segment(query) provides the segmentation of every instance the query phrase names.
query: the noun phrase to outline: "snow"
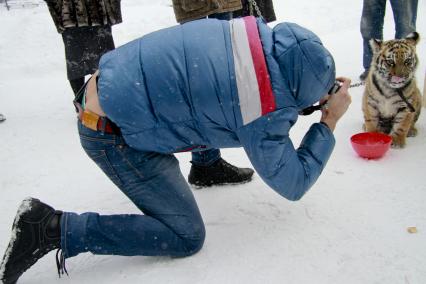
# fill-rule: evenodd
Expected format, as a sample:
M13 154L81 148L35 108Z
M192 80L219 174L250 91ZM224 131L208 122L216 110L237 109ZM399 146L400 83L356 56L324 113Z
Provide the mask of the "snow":
M337 143L335 150L324 172L308 194L299 202L289 202L267 187L257 175L251 183L235 186L226 186L194 191L206 225L207 237L204 247L199 253L189 258L97 256L84 254L66 260L70 276L58 280L53 253L43 258L20 278L21 283L305 283L426 283L426 184L422 178L426 171L426 118L423 113L418 122L419 136L408 139L407 147L401 150L391 149L381 160L365 160L356 156L349 142L350 136L360 131L363 120L361 109L362 87L350 89L353 102L345 117L340 121L335 132ZM0 124L0 202L2 210L0 217L0 253L5 251L10 238L10 231L18 206L26 196L34 196L58 209L77 212L96 211L106 214L117 213L138 213L136 209L86 156L79 145L71 89L66 79L63 43L53 24L43 1L32 0L40 5L8 10L0 6L0 110L8 119ZM278 20L296 22L316 32L335 57L338 74L351 78L355 84L362 69L362 44L359 29L362 1L337 0L319 1L275 0ZM112 29L117 46L152 31L176 24L169 1L127 0L122 2L124 22ZM297 146L309 125L319 119L317 114L299 120L291 133ZM251 165L241 149L224 149L223 158L240 166ZM421 61L417 74L419 88L423 90L426 54L426 41L421 41L417 49ZM418 32L426 38L426 1L419 1ZM393 17L389 6L385 22L385 39L393 38ZM178 154L184 176L188 175L190 154ZM415 226L419 232L411 234L406 230Z

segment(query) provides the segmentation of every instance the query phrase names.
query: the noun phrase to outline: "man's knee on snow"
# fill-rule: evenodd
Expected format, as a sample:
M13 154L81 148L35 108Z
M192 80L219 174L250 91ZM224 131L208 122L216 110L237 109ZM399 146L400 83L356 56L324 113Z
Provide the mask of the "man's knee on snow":
M185 243L185 248L186 248L185 252L183 256L190 256L200 251L203 246L205 239L206 234L204 225L203 224L194 229L194 232L191 233L184 236L181 236Z

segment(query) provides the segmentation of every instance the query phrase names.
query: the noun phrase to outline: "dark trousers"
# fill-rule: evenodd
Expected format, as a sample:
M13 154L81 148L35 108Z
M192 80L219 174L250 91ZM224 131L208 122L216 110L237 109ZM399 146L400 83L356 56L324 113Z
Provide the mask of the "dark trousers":
M78 91L82 88L85 82L85 78L83 77L80 78L69 80L71 87L75 95L77 95Z

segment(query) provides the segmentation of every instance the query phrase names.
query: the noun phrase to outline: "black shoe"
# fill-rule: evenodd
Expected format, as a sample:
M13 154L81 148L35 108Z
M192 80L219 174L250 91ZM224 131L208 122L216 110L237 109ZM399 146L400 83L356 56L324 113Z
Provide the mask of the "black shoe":
M361 81L365 81L369 73L369 70L368 69L364 71L359 77L359 78Z
M197 187L206 187L216 185L231 184L244 183L250 181L253 175L254 171L249 168L239 168L228 163L221 158L210 166L199 166L192 164L190 172L188 178L188 182L193 185Z
M60 248L60 223L61 211L56 211L51 207L34 198L27 198L21 204L17 212L12 228L12 236L3 258L0 268L0 279L6 284L16 283L19 277L42 257L52 250Z

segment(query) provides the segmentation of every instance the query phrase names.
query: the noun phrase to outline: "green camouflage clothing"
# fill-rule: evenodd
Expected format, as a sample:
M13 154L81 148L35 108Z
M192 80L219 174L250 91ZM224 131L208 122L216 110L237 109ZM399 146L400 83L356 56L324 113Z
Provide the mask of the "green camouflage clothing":
M120 0L45 0L49 9L49 10L58 32L61 33L67 28L75 27L102 26L106 25L111 26L122 22Z

